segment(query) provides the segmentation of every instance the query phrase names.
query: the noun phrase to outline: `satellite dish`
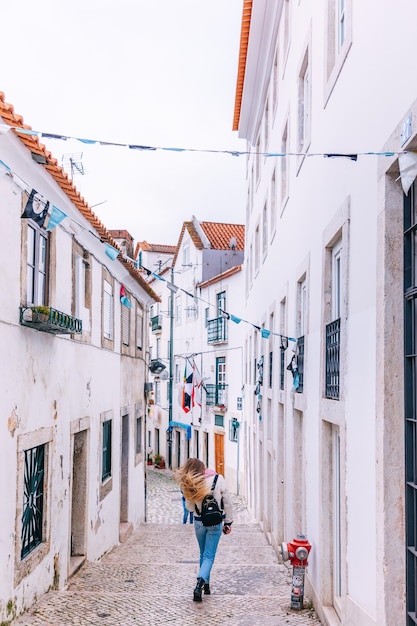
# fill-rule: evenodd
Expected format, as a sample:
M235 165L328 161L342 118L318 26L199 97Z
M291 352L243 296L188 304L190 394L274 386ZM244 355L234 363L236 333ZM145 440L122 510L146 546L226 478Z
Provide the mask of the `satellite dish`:
M169 375L167 370L163 370L165 371L162 371L160 375L160 379L164 381L168 379L169 377Z

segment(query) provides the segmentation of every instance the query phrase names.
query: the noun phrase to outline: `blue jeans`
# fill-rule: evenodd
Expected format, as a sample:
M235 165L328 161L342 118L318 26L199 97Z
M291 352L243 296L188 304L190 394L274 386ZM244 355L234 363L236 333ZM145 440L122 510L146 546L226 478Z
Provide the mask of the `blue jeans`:
M219 541L222 534L222 523L209 527L204 527L201 521L194 519L195 534L200 548L200 568L197 577L199 578L203 578L206 583L210 583L210 574L214 561Z

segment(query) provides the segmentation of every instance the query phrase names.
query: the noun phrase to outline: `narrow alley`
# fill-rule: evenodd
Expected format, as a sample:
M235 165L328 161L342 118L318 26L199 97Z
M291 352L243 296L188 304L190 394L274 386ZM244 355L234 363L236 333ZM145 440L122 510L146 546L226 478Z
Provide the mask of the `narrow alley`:
M147 521L122 544L95 563L88 563L71 579L67 588L61 591L49 591L30 611L13 622L14 626L134 626L155 626L168 624L178 626L200 624L239 626L271 625L318 626L320 622L312 608L296 611L290 610L291 580L291 569L280 564L274 551L259 528L250 518L242 498L234 497L235 519L231 535L221 539L212 574L212 596L206 596L201 604L193 602L192 595L198 564L198 551L192 524L183 525L181 496L169 470L158 470L151 468L148 473L147 492ZM305 605L309 607L309 600L305 597Z

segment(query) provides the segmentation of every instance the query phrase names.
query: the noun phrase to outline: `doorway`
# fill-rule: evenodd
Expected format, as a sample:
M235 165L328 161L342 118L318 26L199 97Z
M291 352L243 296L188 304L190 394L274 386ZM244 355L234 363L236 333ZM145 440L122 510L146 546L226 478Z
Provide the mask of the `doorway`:
M87 479L88 441L87 429L79 432L74 433L73 438L72 483L71 496L71 529L70 536L71 540L70 551L70 576L77 571L85 559L86 551L86 525L87 503L87 489L88 481Z
M120 498L120 523L123 524L128 522L128 498L129 476L129 415L127 414L122 416L122 430L121 453L121 475Z
M224 466L224 435L219 433L214 433L215 453L215 471L220 474L224 475L225 471Z

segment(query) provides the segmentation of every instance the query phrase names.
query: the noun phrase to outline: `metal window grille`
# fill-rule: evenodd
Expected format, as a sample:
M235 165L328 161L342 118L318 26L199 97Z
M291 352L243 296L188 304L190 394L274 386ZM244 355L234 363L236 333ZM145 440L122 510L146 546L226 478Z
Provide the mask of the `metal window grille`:
M340 318L326 325L326 387L325 392L327 398L338 400L340 396Z
M227 340L227 319L223 317L219 317L212 320L207 320L207 343L214 343Z
M38 546L42 542L44 507L44 478L45 444L32 448L24 452L24 480L23 503L21 547L21 557L22 559Z
M227 393L228 385L224 384L217 384L219 385L211 384L205 384L206 394L206 406L227 406Z
M285 350L281 347L280 354L280 389L284 391L285 379Z
M130 342L130 308L123 305L121 306L122 313L122 342L124 346L129 346Z
M301 393L303 392L304 374L304 348L305 344L304 340L304 336L297 339L297 350L298 348L297 362L299 378L299 383L298 387L297 392Z
M107 478L111 476L111 468L112 456L111 452L112 444L112 423L110 419L102 423L102 482L104 482Z
M413 185L408 195L404 197L404 285L405 293L404 316L405 340L405 361L404 365L405 391L404 403L405 423L405 502L406 516L405 523L406 545L406 602L407 626L417 625L417 398L416 394L417 384L417 267L416 263L417 243L417 202L415 185Z

